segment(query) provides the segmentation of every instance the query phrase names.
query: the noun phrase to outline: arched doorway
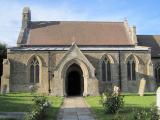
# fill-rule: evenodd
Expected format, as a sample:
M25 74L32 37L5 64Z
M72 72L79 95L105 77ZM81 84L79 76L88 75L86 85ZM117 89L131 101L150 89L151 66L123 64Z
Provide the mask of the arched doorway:
M65 84L66 92L67 96L79 96L83 95L84 88L83 77L83 73L79 65L78 65L74 63L75 64L73 64L67 69L65 81L66 81Z

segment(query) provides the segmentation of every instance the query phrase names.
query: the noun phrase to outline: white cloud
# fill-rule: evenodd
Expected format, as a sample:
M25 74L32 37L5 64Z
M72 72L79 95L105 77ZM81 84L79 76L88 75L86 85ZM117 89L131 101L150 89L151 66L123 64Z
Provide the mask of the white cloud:
M137 26L137 30L139 34L148 33L152 34L153 33L158 33L159 30L160 32L160 22L159 24L160 17L158 16L151 17L152 14L147 13L146 12L141 10L145 9L140 6L137 8L130 7L128 3L124 2L121 2L121 4L119 8L115 8L119 5L115 6L110 6L113 4L112 2L107 4L104 9L104 3L102 3L106 0L99 0L101 6L96 6L89 8L88 5L84 6L85 7L81 6L76 7L71 4L68 0L59 4L52 5L48 6L40 4L33 4L31 3L27 5L26 3L22 2L18 2L18 0L1 0L0 5L0 13L1 17L0 18L0 42L4 42L10 46L16 46L16 43L20 29L21 25L22 14L22 10L24 6L29 6L31 9L32 16L32 20L37 21L42 21L67 20L85 20L106 21L120 21L124 20L124 17L128 18L129 24L133 24Z
M4 42L10 46L16 46L16 43L20 29L21 26L22 10L24 6L24 5L14 1L15 2L4 2L4 1L0 3L0 6L2 6L0 9L0 15L2 15L0 21L0 42ZM31 12L32 16L31 16L33 21L37 20L44 21L64 20L86 20L87 13L79 13L73 12L75 11L71 9L70 6L63 4L65 5L57 6L48 7L44 7L36 5L29 5L30 9L31 7Z

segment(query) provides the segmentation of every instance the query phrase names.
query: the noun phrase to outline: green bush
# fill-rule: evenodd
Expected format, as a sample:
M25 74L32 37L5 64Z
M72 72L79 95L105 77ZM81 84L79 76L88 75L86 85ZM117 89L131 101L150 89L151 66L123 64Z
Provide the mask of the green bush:
M157 107L153 107L148 111L144 110L138 111L140 110L134 110L134 111L133 114L134 112L133 116L133 120L159 120L160 119L160 115L158 115L158 111Z
M148 117L148 112L144 111L146 110L137 111L139 110L134 110L133 113L133 120L150 120Z
M48 103L47 97L43 96L39 96L37 95L33 97L33 102L34 102L33 106L32 111L25 116L25 120L43 120L41 119L45 120L45 119L47 116L47 111L50 106L49 101Z
M112 120L126 120L125 117L125 116L119 114L119 112L117 112Z
M119 111L123 106L124 105L123 96L120 95L113 92L114 93L108 92L106 92L102 94L101 99L100 101L103 106L106 113L112 113L113 114Z
M159 120L160 119L160 115L158 113L158 109L155 105L155 107L152 107L150 110L150 120Z

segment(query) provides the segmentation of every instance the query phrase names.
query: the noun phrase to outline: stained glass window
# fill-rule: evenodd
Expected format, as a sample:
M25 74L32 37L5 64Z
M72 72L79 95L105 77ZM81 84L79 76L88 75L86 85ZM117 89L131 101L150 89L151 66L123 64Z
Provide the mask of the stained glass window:
M111 72L110 63L111 62L107 61L107 81L111 81Z
M106 81L106 70L105 61L103 61L102 64L102 81Z
M30 67L30 82L33 83L34 83L34 66L32 64Z
M33 83L39 83L39 71L40 71L38 59L37 61L36 57L34 57L31 62L30 67L30 82Z
M131 69L130 62L128 60L127 67L127 76L128 80L131 80Z
M136 76L135 65L135 61L132 61L132 80L136 80Z
M106 59L105 58L102 62L102 81L111 81L111 71L110 62Z
M136 80L136 66L135 61L131 59L131 60L128 61L127 66L127 76L128 80Z

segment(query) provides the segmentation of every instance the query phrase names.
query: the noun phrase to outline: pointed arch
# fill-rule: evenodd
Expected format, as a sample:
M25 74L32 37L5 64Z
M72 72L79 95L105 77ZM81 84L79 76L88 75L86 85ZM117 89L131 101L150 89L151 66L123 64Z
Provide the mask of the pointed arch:
M103 54L101 58L101 60L107 59L111 64L113 64L117 62L114 57L109 54Z
M73 61L79 61L77 62L82 63L86 65L88 70L88 77L91 78L95 78L95 69L94 67L82 52L78 47L76 44L73 44L70 48L66 53L64 56L60 61L55 67L53 70L53 71L57 71L57 69L60 73L64 67L66 63L71 63ZM60 75L62 79L63 78L62 75Z
M35 56L35 58L36 58L41 66L43 66L43 64L44 64L42 59L39 55L35 54L33 54L28 58L27 62L27 66Z
M88 67L85 62L77 58L73 59L69 61L64 64L63 65L62 69L60 73L61 73L61 77L64 81L63 82L64 86L62 87L64 87L64 91L63 91L66 96L66 90L65 92L66 87L65 89L65 84L66 74L69 67L74 64L78 65L82 71L83 77L83 86L84 84L83 89L84 87L83 95L85 96L86 95L88 91L87 88L88 82L88 78L91 77L90 72L88 68Z
M66 73L66 71L72 64L76 64L79 65L83 72L83 76L88 78L90 75L89 70L86 64L81 60L77 58L75 59L73 59L65 63L62 68L61 73L61 78L65 78L65 74L62 73Z
M131 53L132 54L127 55L127 56L124 61L124 63L126 63L131 59L133 59L136 63L137 64L141 63L140 62L139 58L135 55Z
M27 74L28 77L28 81L32 84L39 83L41 80L40 81L41 77L42 65L42 61L39 56L35 55L34 55L30 56L30 57L27 61L27 65L28 71L27 69L28 75Z

